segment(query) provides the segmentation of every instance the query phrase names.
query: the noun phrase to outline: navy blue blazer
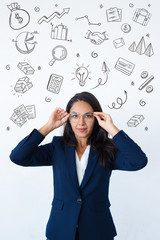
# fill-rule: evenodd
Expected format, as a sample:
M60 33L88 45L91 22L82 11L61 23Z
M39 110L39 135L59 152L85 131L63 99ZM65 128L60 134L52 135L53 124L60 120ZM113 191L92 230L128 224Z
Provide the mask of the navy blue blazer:
M137 144L122 130L115 135L113 139L118 148L115 159L114 164L107 163L105 170L99 163L98 158L99 154L90 148L88 163L81 185L79 186L76 169L75 152L75 148L64 144L61 137L54 137L52 142L48 144L38 146L44 138L42 134L35 129L12 150L10 157L13 162L22 166L53 166L54 186L54 196L52 204L52 207L46 229L46 237L52 240L75 240L76 227L79 226L79 240L109 240L117 235L112 216L109 208L110 204L108 197L109 183L112 170L117 170L134 171L142 169L147 163L147 158L145 154Z

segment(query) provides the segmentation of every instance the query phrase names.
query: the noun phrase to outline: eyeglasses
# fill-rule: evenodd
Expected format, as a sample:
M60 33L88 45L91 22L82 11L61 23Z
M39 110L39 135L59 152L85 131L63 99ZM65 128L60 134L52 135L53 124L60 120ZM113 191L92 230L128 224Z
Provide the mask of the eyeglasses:
M77 113L73 112L68 115L70 115L69 119L71 120L69 121L75 122L75 123L79 121L82 115L84 121L86 122L90 122L93 121L94 117L93 112L89 112L82 114Z

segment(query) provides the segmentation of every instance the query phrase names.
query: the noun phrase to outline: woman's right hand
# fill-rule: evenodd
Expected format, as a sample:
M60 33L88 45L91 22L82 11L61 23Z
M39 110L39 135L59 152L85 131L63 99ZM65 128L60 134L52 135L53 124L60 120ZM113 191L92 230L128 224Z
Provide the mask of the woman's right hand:
M61 126L68 120L69 116L69 114L64 110L58 107L52 112L52 113L49 118L47 123L40 129L39 130L40 133L45 136L52 131L57 128Z

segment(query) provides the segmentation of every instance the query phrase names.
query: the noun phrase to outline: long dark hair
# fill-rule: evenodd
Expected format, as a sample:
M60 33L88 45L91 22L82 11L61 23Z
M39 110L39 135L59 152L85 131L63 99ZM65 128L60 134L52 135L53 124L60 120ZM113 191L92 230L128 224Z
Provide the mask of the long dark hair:
M106 163L107 161L111 163L113 163L115 155L117 148L113 141L113 140L108 137L108 132L99 126L97 119L95 119L95 122L92 133L88 140L88 142L95 151L100 154L99 157L99 161L101 166L105 168L106 167ZM88 92L82 92L74 95L69 101L66 107L66 111L70 114L70 110L74 103L78 101L82 101L86 102L91 105L92 109L93 107L94 112L102 112L102 109L100 104L96 97L92 94ZM77 143L77 141L73 131L69 119L66 123L63 134L63 139L66 144L71 145L76 147Z

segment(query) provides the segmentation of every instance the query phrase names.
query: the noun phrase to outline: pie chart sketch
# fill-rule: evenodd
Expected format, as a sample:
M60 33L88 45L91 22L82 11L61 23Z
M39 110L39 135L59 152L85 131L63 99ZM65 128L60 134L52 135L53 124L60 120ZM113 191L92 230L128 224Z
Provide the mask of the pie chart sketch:
M18 51L23 54L28 54L32 52L34 50L35 46L37 43L34 39L34 34L29 32L23 32L19 34L16 39L15 44Z

